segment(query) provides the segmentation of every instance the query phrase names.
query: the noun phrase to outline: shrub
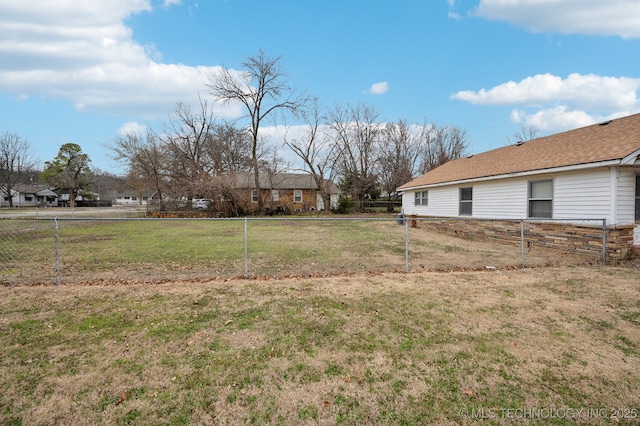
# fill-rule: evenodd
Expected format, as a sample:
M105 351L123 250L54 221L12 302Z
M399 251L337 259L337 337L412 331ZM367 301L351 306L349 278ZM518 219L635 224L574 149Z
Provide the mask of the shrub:
M337 205L331 211L336 214L346 214L354 212L354 204L351 198L341 196L338 201Z

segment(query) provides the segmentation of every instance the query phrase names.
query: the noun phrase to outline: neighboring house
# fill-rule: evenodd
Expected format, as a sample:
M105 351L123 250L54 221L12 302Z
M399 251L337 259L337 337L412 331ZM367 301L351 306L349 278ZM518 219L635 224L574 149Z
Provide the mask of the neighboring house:
M89 201L100 201L100 195L96 193L89 191L80 190L77 195L75 199L76 202ZM70 202L70 195L68 190L64 190L60 189L58 192L58 198L60 206L69 206Z
M236 214L254 211L258 209L260 197L265 209L269 212L310 212L327 210L336 206L338 201L339 193L337 186L330 181L326 183L329 187L330 201L330 206L325 206L321 193L313 178L308 174L280 173L260 173L260 190L256 189L254 174L247 172L217 176L212 179L208 194L210 198L209 209L219 210L228 214Z
M142 192L130 190L124 190L126 191L117 192L115 196L115 205L147 205L148 201L154 199L156 192L154 191L142 191Z
M634 245L640 246L640 113L626 117L496 149L449 162L398 188L403 196L403 214L410 215L444 217L504 218L605 219L609 228L632 230Z
M58 195L53 191L45 186L37 185L17 185L12 191L13 207L54 207L58 206ZM3 193L0 203L0 207L9 207L10 203L9 198Z
M325 206L318 187L312 176L308 174L280 173L260 173L260 194L256 188L253 173L240 173L235 175L235 186L244 202L249 204L249 210L258 205L258 197L262 197L265 206L275 211L282 210L293 212L305 212L322 211L336 207L340 191L334 183L328 181L330 197L330 206Z

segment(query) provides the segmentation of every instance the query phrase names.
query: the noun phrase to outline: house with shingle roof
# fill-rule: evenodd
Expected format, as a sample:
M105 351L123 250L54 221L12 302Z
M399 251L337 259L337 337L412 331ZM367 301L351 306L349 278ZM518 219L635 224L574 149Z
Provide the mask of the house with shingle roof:
M262 197L264 204L275 210L281 208L293 212L308 212L328 210L324 203L318 185L310 174L302 173L260 173L259 178L260 191L256 191L254 173L238 173L233 176L235 188L244 193L244 198L251 205L257 205L258 197ZM337 186L331 181L326 181L327 189L330 196L330 204L329 209L336 206L340 192Z
M484 152L449 162L401 186L398 190L402 193L404 214L423 216L519 219L523 218L542 219L605 219L609 228L634 227L634 246L640 246L640 113L621 118Z
M58 202L59 198L57 194L48 187L41 185L16 185L15 189L11 189L12 198L11 203L8 196L6 196L6 190L3 189L0 193L3 194L0 200L0 207L9 207L12 203L14 207L53 207L58 206Z

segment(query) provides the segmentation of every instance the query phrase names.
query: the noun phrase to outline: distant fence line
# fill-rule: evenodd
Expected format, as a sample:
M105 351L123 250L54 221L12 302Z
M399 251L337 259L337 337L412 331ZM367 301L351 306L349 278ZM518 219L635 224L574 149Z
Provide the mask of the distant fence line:
M219 277L271 277L327 275L360 272L407 272L425 270L503 269L530 266L590 262L607 262L607 221L600 219L558 220L398 217L317 217L179 218L61 217L0 221L0 282L7 284L26 284L112 282L138 282Z

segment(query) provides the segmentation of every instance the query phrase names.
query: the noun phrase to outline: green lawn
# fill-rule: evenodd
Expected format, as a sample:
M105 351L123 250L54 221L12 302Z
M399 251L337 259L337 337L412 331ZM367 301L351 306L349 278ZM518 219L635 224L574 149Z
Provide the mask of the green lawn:
M441 271L491 268L510 268L522 266L522 254L518 244L504 244L450 236L425 228L407 230L394 219L364 220L302 220L283 218L278 220L252 219L247 221L247 249L245 258L245 220L166 220L62 219L58 220L59 238L56 242L53 220L0 220L0 282L13 285L28 284L54 284L57 279L56 247L59 247L60 280L66 284L94 282L161 282L167 280L246 276L260 277L323 276L349 273L405 271L407 266L406 236L409 232L408 266L411 271L430 270ZM526 265L545 265L572 264L594 260L535 248L533 253L526 252Z
M637 424L640 381L640 281L637 269L581 267L511 271L366 275L282 280L218 280L207 282L169 282L161 284L24 287L0 287L0 425L94 424L346 424L465 424L478 422L483 414L492 424L613 424L612 410L622 410L615 424ZM572 418L516 418L524 410L575 410ZM593 410L579 417L575 413L581 409Z

